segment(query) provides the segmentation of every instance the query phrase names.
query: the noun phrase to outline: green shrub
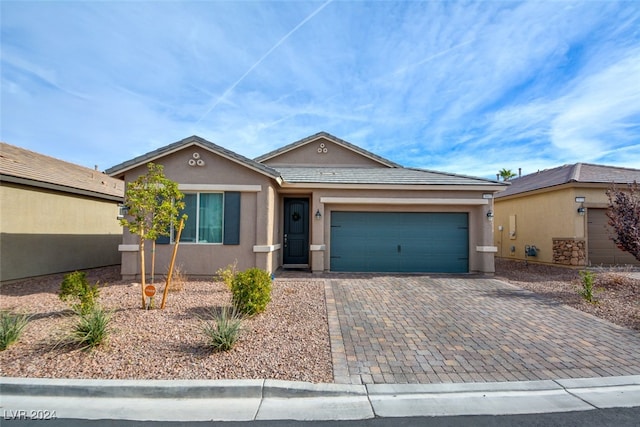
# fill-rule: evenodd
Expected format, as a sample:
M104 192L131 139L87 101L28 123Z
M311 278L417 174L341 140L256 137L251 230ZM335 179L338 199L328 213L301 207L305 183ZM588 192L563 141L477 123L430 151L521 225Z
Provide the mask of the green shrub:
M232 294L232 303L237 312L241 314L251 316L263 312L271 299L271 278L269 273L263 270L256 268L252 268L243 272L237 273L233 279L231 288Z
M241 332L242 320L240 316L233 309L223 308L219 315L214 315L212 321L203 323L203 331L206 336L208 346L218 351L226 351L231 349L238 339Z
M0 351L3 351L13 343L17 341L20 337L29 320L29 316L22 314L13 314L4 310L0 312Z
M79 345L84 349L92 349L100 345L106 341L110 331L111 314L98 305L94 305L87 313L79 313L77 321L72 332L71 339L73 342Z
M86 277L86 273L78 271L65 275L60 289L59 298L63 301L72 301L71 307L76 313L83 314L89 313L93 308L96 303L99 296L99 290L97 284L91 286Z
M581 288L578 293L589 303L595 303L594 290L594 286L595 276L593 272L586 270L579 272L581 283Z

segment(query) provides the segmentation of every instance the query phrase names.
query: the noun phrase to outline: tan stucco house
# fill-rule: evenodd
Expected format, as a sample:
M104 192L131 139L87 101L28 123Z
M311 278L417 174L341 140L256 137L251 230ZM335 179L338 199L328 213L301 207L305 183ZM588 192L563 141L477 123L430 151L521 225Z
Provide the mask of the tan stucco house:
M494 194L505 189L506 185L497 181L432 171L406 168L322 131L252 160L196 136L184 139L108 169L109 175L130 182L146 172L146 164L152 162L163 165L166 176L179 184L180 190L185 193L186 209L189 219L181 237L177 263L190 276L212 276L220 268L237 262L238 269L257 267L273 272L280 268L308 269L313 272L493 272L495 251L490 216ZM123 277L140 275L137 237L125 230L121 247ZM174 237L157 241L156 264L168 266Z
M119 208L124 196L124 182L92 169L73 164L5 143L0 144L0 281L5 282L28 277L120 264L118 246L121 241L122 229L117 218Z
M622 190L634 181L640 182L640 170L584 163L577 163L540 171L514 179L506 190L495 197L495 243L500 257L571 266L604 265L638 265L638 261L631 255L618 249L611 239L611 232L606 214L608 203L607 190L613 184Z

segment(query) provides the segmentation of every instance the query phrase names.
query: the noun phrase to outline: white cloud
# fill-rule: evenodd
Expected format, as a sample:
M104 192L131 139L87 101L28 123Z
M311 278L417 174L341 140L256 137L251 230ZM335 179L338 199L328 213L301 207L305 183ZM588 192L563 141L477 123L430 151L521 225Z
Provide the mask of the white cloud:
M587 77L576 85L572 92L558 101L561 106L560 111L551 124L551 140L557 148L567 150L578 156L587 154L588 158L596 159L609 149L637 140L637 132L640 127L640 50L633 50L619 61Z
M107 167L195 133L250 158L323 130L405 165L490 176L495 168L540 167L587 160L621 163L633 156L626 148L638 143L638 91L633 89L633 77L638 74L640 9L627 2L327 2L4 2L2 8L2 139L86 164L98 158ZM576 148L590 143L590 152Z

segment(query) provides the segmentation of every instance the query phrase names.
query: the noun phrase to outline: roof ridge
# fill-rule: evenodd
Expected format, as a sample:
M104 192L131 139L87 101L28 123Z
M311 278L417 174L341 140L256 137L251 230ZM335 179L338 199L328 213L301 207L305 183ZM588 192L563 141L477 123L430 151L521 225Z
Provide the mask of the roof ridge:
M578 182L580 181L580 174L582 166L582 164L581 163L577 163L573 165L572 166L572 172L569 178L569 182L573 181Z

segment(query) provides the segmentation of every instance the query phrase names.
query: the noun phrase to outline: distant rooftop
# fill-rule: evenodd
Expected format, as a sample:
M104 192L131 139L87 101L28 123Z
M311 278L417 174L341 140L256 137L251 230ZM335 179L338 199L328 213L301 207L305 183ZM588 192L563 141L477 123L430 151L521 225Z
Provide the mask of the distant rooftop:
M62 191L66 191L116 200L124 198L124 181L110 177L102 172L71 163L41 154L2 142L0 146L0 180Z
M575 183L624 184L632 183L634 180L640 183L640 169L634 169L610 166L585 163L576 163L540 171L510 180L511 184L505 191L497 195L496 198L506 197L512 195L560 185L575 182Z

